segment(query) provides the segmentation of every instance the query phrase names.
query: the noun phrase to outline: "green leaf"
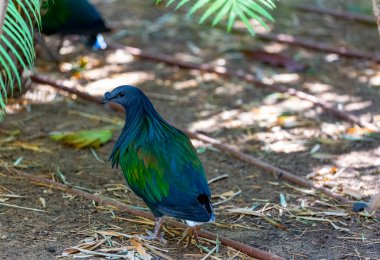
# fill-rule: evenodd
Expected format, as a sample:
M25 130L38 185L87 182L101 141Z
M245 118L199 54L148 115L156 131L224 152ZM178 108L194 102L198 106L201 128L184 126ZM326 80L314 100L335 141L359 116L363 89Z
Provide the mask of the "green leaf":
M39 29L40 31L41 27L41 17L40 12L41 6L39 2L40 1L25 1L29 9L32 13ZM21 1L23 0L18 0L19 3L23 2ZM26 10L27 15L29 16L28 12ZM33 34L33 31L30 32Z
M23 39L21 36L14 27L10 26L9 25L8 23L4 23L4 25L3 29L8 31L7 32L7 33L19 47L20 49L23 53L30 67L31 68L33 64L33 59L34 57L32 53L28 47L27 43Z
M215 1L214 4L211 5L202 16L199 22L202 23L211 15L213 14L225 4L226 3L222 0L217 0L219 1Z
M244 12L244 11L249 12L250 12L248 8L245 6L243 5L238 8L241 9L236 11L236 12L246 26L249 31L253 36L255 33L249 21Z
M86 130L74 132L53 133L51 136L52 139L74 147L80 149L89 147L98 148L103 144L108 142L112 137L112 131L108 130L100 129L102 130Z
M231 31L232 28L236 18L237 12L238 11L236 6L234 1L233 4L231 11L232 10L229 15L227 27L227 31Z
M9 5L8 9L8 13L13 19L14 23L11 24L24 36L24 38L33 54L33 56L35 56L34 52L33 39L33 32L34 28L30 28L23 19L22 17L14 5ZM7 22L7 20L4 21Z
M24 12L27 19L29 23L29 27L31 28L35 27L33 25L33 21L27 10L24 5L22 1L18 0L16 0L16 1L18 5L22 10ZM27 3L28 3L28 1L24 1ZM13 4L12 7L14 6Z
M198 2L189 10L188 14L189 16L196 12L199 8L203 7L208 1L209 0L198 0Z
M276 6L273 1L269 0L259 0L261 3L270 9L274 9Z
M231 11L233 5L233 1L228 1L222 8L218 14L217 14L212 23L212 26L214 26L220 22L223 17L227 15L227 13Z
M268 29L268 26L267 25L261 17L257 15L246 6L242 6L242 9L251 17L258 21L264 28ZM249 26L246 24L245 24L249 30L249 27L251 27L250 23L248 22L250 26Z
M28 70L32 68L34 62L35 54L33 43L33 39L35 24L40 28L41 20L40 14L41 0L15 0L13 1L9 1L3 23L2 33L0 36L0 120L1 121L7 99L8 88L12 94L13 90L16 85L21 89L21 76L24 70Z
M13 75L16 79L18 84L21 85L20 73L18 71L15 63L12 59L11 57L1 45L0 48L0 55L2 54L6 61L9 65L9 66L13 71ZM13 79L9 79L12 80L13 83ZM12 76L11 74L10 76ZM5 66L6 68L6 65Z
M10 15L8 15L5 20L4 25L5 27L9 27L10 31L14 32L21 40L25 45L25 50L30 54L28 54L33 60L35 56L35 53L32 40L29 36L27 31L25 31L25 27L22 26L20 22L19 24L16 19Z
M0 36L0 38L5 44L13 53L16 57L22 66L26 71L27 67L23 59L18 52L13 46L7 38L3 35ZM5 27L4 30L5 33L7 31ZM19 83L21 87L21 83L19 81Z
M178 9L184 5L191 0L182 0L176 7L175 9L177 10ZM174 0L169 1L172 2L168 4L168 5L174 2Z
M1 89L5 95L4 94L5 98L5 103L1 94L0 97L0 122L2 118L2 109L6 108L5 107L5 104L7 100L6 91L7 93L6 87L3 81L2 76L0 73L0 81Z
M6 73L5 74L9 80L10 81L9 85L12 86L13 84L13 79L12 74L8 65L3 58L1 54L0 57L0 64L2 64L3 68L4 69ZM3 95L0 95L1 96L1 100L7 99L7 91L6 87L5 87ZM5 86L5 82L4 77L1 77L2 85L4 84ZM0 52L2 48L3 50L3 48L0 44Z
M212 22L212 26L214 26L222 21L223 18L227 19L227 31L231 31L236 20L241 20L252 35L254 35L254 29L250 21L252 19L257 20L260 24L266 28L268 28L267 24L264 18L270 21L275 21L271 15L267 10L271 10L275 8L274 0L198 0L194 1L186 0L168 0L167 6L171 5L177 2L176 10L185 5L190 4L192 5L187 15L192 15L200 9L205 9L199 20L200 25L203 23L209 18L213 16Z
M239 1L241 5L245 5L249 7L250 7L250 9L267 18L268 20L273 21L274 21L273 17L263 8L252 0L248 2L249 1L243 0L241 0Z

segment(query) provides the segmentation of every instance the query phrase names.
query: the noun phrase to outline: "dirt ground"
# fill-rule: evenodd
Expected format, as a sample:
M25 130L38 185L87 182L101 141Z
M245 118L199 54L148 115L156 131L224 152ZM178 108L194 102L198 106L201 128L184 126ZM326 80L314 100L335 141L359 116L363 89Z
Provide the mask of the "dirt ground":
M253 86L237 79L227 79L208 73L178 68L133 58L122 51L108 50L96 53L86 49L78 42L69 42L61 49L63 62L60 72L39 49L36 72L55 78L64 83L95 95L100 95L122 84L136 85L144 91L164 118L182 128L197 131L236 146L240 150L299 176L306 177L354 200L367 200L380 189L380 147L378 138L357 136L358 129L308 102ZM123 115L108 108L81 100L43 85L35 85L22 99L10 101L7 116L0 129L0 240L0 259L51 259L64 256L68 248L87 242L107 241L98 248L138 248L129 239L109 234L116 232L131 235L141 235L152 228L152 223L112 208L29 181L9 172L12 168L59 181L58 171L70 185L91 193L115 199L137 208L145 208L144 204L127 188L120 170L112 169L107 159L121 130L114 130L112 141L96 150L70 148L50 139L49 134L54 131L71 131L106 127L110 125L104 118L117 118L122 121ZM283 84L306 91L347 111L380 126L380 65L369 61L349 59L281 44L261 41L246 34L228 34L219 29L197 24L196 20L184 17L184 11L171 13L162 6L155 7L148 1L94 1L111 25L119 28L105 39L157 53L167 54L186 61L205 62L249 72L261 79ZM353 213L349 205L343 205L311 189L307 189L277 179L256 167L233 158L201 142L194 140L209 180L228 173L228 177L210 184L214 199L217 223L204 225L205 229L288 259L380 259L380 223L367 212ZM276 23L270 28L273 33L284 33L334 45L355 48L379 54L379 40L376 27L295 10L280 5L275 15ZM263 49L292 57L299 63L308 66L305 72L292 73L283 68L273 67L248 58L239 52L240 48ZM165 237L169 244L152 244L160 252L175 259L200 259L207 254L194 246L187 249L177 244L181 232L168 226ZM358 12L369 9L364 1L315 1L328 7L350 9ZM213 259L247 259L248 257L222 245ZM241 213L241 208L250 208L265 215L261 217ZM87 61L86 67L73 73L81 61ZM152 251L145 248L154 259L165 259ZM202 239L202 246L212 249L214 245ZM135 253L136 259L145 258ZM77 253L64 258L82 255Z

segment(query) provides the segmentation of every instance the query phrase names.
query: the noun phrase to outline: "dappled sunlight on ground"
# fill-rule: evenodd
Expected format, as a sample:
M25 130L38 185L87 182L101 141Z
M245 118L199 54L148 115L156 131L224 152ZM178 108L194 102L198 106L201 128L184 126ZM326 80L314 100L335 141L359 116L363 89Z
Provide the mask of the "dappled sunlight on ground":
M103 96L105 92L112 90L115 86L128 85L139 85L146 81L154 79L154 75L141 71L139 72L131 72L119 74L116 74L111 77L109 77L90 83L86 87L86 91L93 95Z
M353 200L368 201L370 196L380 189L380 156L379 135L369 130L344 121L310 102L289 95L258 87L235 78L225 78L216 74L184 69L133 57L123 50L109 50L94 53L81 47L77 42L69 41L61 51L63 61L59 68L39 55L36 72L50 77L67 86L99 97L118 86L128 84L137 86L145 92L164 119L182 129L201 132L252 156ZM152 223L113 209L44 187L22 182L17 177L5 175L6 167L15 167L20 170L58 180L57 172L61 172L68 182L90 192L115 199L132 206L141 208L146 207L126 186L119 169L113 169L107 160L119 134L124 115L102 106L82 100L75 96L43 85L35 85L20 99L11 101L7 108L8 115L0 130L0 196L4 187L24 197L10 199L12 203L40 209L44 200L48 214L27 213L8 208L0 215L7 217L10 229L3 232L9 237L0 242L0 251L12 248L15 234L24 243L17 246L21 253L33 241L32 252L41 252L49 259L90 236L95 243L102 236L94 231L110 232L117 230L126 234L142 234ZM181 11L165 16L167 10L144 1L95 1L112 23L128 24L128 28L122 28L105 37L111 42L113 37L117 43L138 47L156 54L167 54L179 60L216 65L222 72L227 69L243 71L269 84L280 84L310 93L339 109L353 113L362 119L373 120L380 126L379 66L368 61L346 59L332 54L321 53L277 43L261 41L248 35L226 34L224 30L200 27L194 17L185 18ZM209 230L290 259L297 258L356 258L359 252L364 258L377 256L379 241L379 223L367 212L353 213L351 205L343 205L311 188L305 188L274 177L270 172L239 160L203 142L192 140L204 165L208 180L224 176L210 185L216 207L217 223L204 226ZM373 38L354 41L359 35L367 36L375 28L334 21L326 17L285 10L270 31L308 37L318 42L330 42L338 47L343 44L374 51L373 42L378 39L373 31ZM112 139L99 149L74 149L50 139L51 132L101 129L112 128ZM264 50L290 58L298 64L305 65L306 71L294 73L283 67L272 66L241 54L240 48ZM169 227L165 235L169 241L169 245L156 244L176 259L193 256L195 248L182 250L176 243L180 232ZM50 253L45 250L47 238L57 243L57 253ZM234 258L229 249L222 247L220 259ZM111 237L116 245L124 245L127 241ZM336 5L333 1L318 1ZM213 244L203 241L210 249ZM198 253L197 258L206 256Z

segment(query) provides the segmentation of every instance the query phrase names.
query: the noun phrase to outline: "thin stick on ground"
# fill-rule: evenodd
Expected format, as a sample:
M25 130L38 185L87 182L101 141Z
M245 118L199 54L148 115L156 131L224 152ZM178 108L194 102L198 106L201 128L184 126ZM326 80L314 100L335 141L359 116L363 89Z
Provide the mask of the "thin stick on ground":
M323 43L305 39L294 37L296 36L285 34L276 34L264 33L266 34L257 33L257 37L263 40L268 40L304 48L322 52L338 54L339 56L349 58L363 59L370 60L376 62L380 62L380 55L376 55L375 53L372 53L354 49L349 49L345 47L337 47L333 46ZM241 31L237 30L239 32ZM243 31L240 32L243 33Z
M9 172L15 173L19 176L26 178L33 182L42 183L52 188L60 190L72 194L77 195L104 205L111 206L119 210L127 212L134 215L154 220L154 216L150 213L146 211L135 209L115 200L98 196L90 193L67 186L67 185L56 182L49 179L24 172L13 170ZM201 230L198 232L198 236L212 240L220 239L219 240L223 245L231 247L249 256L254 257L261 259L283 260L284 258L261 250L239 242L230 239L222 236L217 235L208 231ZM170 219L165 219L165 223L169 224L171 226L183 229L187 228L186 224Z
M341 46L336 47L322 42L318 42L311 40L294 36L287 34L261 33L257 33L256 36L259 39L267 41L272 41L285 44L292 46L297 46L303 48L321 52L337 54L342 57L348 58L359 59L363 59L373 61L379 63L380 61L380 54L372 53L355 49L351 49ZM246 35L246 30L238 28L233 28L232 33L238 34L242 34ZM225 30L225 28L219 25L218 28ZM380 1L380 0L372 0L375 1Z
M314 13L319 14L329 15L334 17L336 18L348 20L358 22L369 24L376 24L372 16L366 15L357 14L350 12L343 11L324 8L322 8L310 5L300 4L296 4L298 5L294 5L295 8L302 11Z
M39 209L33 208L25 207L12 204L4 203L0 203L0 206L2 206L16 208L21 209L34 211L41 212L45 212L47 211Z
M204 63L200 64L178 60L170 56L151 53L138 48L126 46L115 46L113 47L122 49L134 56L141 58L164 63L186 69L191 69L218 74L219 75L227 77L235 77L250 83L254 84L254 86L269 90L273 90L291 95L310 102L321 107L325 110L344 120L375 131L378 130L377 126L363 120L352 114L343 111L336 108L332 105L324 101L317 97L302 91L282 85L272 84L268 84L256 79L252 75L242 71L229 70L228 68L220 66L216 67Z
M332 192L324 187L320 187L316 185L310 181L286 171L271 165L261 160L247 154L243 153L239 151L235 148L218 140L199 133L192 132L188 130L181 130L187 134L190 138L197 139L203 142L208 143L224 152L225 153L238 159L254 165L264 170L264 173L272 174L278 178L286 180L290 182L304 187L316 189L322 193L343 203L349 203L350 201L346 198L338 194ZM49 85L58 89L63 90L76 95L81 98L90 101L100 104L102 98L93 96L87 93L84 93L80 91L63 86L48 78L34 75L30 78L35 82ZM114 103L109 104L112 109L119 111L124 112L122 108Z

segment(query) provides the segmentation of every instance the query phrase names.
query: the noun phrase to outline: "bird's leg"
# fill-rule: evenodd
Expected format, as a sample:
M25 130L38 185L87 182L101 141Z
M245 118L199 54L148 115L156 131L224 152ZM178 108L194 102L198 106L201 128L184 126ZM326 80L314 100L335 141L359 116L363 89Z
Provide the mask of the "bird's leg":
M156 217L156 222L155 226L154 231L153 233L149 231L147 232L148 234L148 236L144 236L144 239L149 240L158 240L163 243L166 243L166 241L163 237L163 234L161 233L162 227L164 223L164 221L163 217L158 217L157 219Z
M189 247L191 243L192 238L194 237L195 240L197 245L199 244L198 233L199 229L200 231L200 226L195 226L191 227L189 226L186 230L184 234L180 240L179 240L177 244L181 243L183 241L187 238L187 242L185 246L185 248Z

